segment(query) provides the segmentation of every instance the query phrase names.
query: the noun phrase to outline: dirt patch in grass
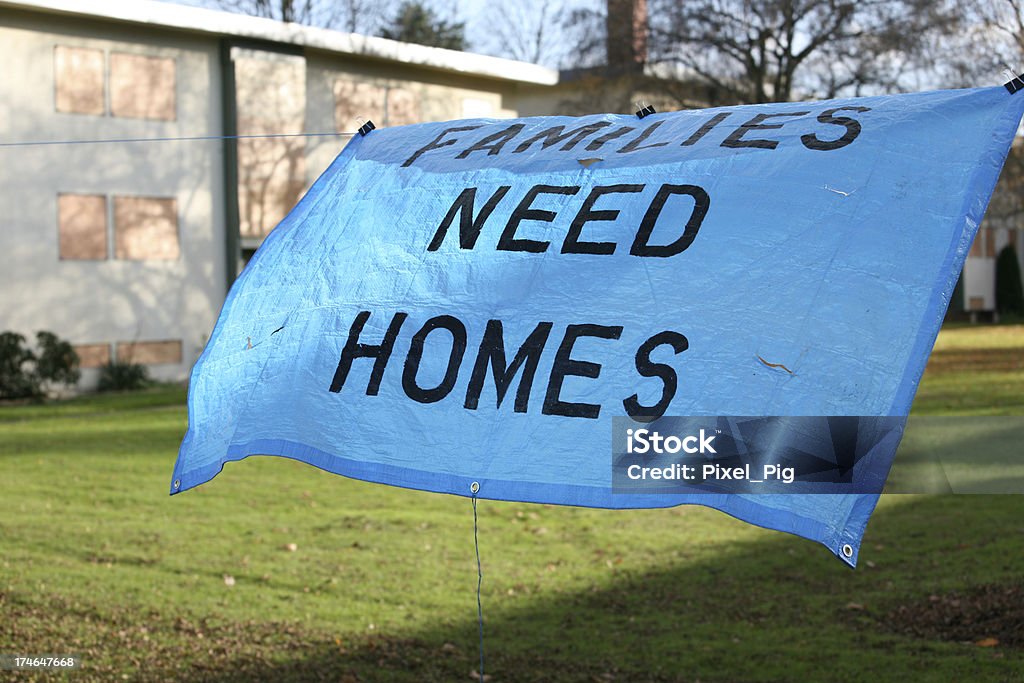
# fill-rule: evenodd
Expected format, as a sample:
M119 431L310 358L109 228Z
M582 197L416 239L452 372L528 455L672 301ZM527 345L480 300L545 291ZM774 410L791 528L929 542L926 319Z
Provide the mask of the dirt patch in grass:
M925 598L899 605L886 616L883 623L895 632L919 638L970 643L983 647L1024 648L1024 583L1007 585L993 584L978 586L968 590L929 595Z
M432 654L451 659L451 652L434 652L427 644L413 639L377 636L334 638L306 630L296 622L243 622L127 609L116 606L104 607L72 602L56 595L40 601L24 602L0 590L0 643L16 643L18 652L76 654L82 658L83 667L73 675L76 680L199 681L238 682L256 680L296 681L317 680L364 682L367 671L423 667ZM56 677L51 671L27 674L20 680L50 680ZM442 680L435 670L421 680ZM469 671L468 663L457 667Z
M1024 349L1018 348L992 348L980 349L935 350L930 358L925 372L930 375L937 375L953 373L996 372L1008 372L1024 369Z

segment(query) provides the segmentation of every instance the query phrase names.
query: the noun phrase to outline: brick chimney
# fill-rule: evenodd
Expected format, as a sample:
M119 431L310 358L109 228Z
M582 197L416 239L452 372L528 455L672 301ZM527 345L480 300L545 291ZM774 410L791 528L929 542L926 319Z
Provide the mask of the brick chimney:
M636 68L645 63L647 59L647 0L607 0L607 66L626 70Z

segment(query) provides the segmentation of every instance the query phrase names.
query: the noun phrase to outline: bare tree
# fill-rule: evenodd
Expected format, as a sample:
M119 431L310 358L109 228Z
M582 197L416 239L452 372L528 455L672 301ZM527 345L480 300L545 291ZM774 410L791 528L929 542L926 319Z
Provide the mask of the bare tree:
M865 93L869 91L897 91L913 87L929 69L923 56L933 36L953 31L961 15L956 2L942 0L687 0L650 0L650 61L670 64L679 67L685 79L703 85L698 99L720 103L788 101L795 99Z
M212 4L224 10L282 21L336 29L369 35L378 32L393 3L388 0L210 0Z
M1003 73L1006 68L1020 75L1024 69L1024 0L967 0L965 7L971 22L960 35L951 37L944 53L948 56L945 64L951 73L950 80L954 85L967 86L993 85L1007 80ZM986 223L1007 227L1019 224L1024 214L1024 143L1019 135L1006 160L997 187L986 213Z
M561 26L567 14L564 0L542 0L535 2L528 0L506 0L505 2L488 4L480 19L488 39L480 48L496 55L522 61L553 66L559 65L568 47L561 31Z
M964 66L964 71L979 79L992 78L1004 68L1009 68L1019 74L1024 67L1024 4L1021 0L975 0L970 4L972 15L977 19L965 37L965 42L969 42L973 48L969 53L971 61Z
M336 7L341 15L340 22L333 27L352 33L357 33L367 35L374 35L379 31L392 10L393 4L390 0L333 0L330 4Z
M608 37L606 3L595 0L591 0L589 6L576 4L561 15L560 30L567 48L561 64L563 68L576 69L597 67L604 64L607 56L606 45Z

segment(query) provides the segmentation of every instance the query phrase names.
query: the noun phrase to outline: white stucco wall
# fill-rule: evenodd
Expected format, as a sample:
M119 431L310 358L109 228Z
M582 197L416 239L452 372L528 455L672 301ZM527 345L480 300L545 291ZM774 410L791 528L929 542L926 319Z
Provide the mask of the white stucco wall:
M0 328L31 336L45 328L76 344L182 340L182 363L150 366L152 375L161 379L185 379L213 327L225 293L225 252L221 142L149 142L0 148L0 255ZM4 77L0 79L0 137L6 141L219 135L221 128L218 53L216 40L109 24L0 10L0 43L3 47ZM176 120L162 121L60 113L54 107L54 49L57 44L174 58L176 69ZM172 197L176 198L181 256L175 260L122 260L76 261L59 259L57 196L61 193L106 194L110 212L114 195ZM83 384L95 381L96 371L84 373Z
M991 311L995 309L995 259L983 257L971 257L965 263L963 274L964 299L965 307L968 311L974 310L979 311ZM972 306L972 301L980 301L980 305Z

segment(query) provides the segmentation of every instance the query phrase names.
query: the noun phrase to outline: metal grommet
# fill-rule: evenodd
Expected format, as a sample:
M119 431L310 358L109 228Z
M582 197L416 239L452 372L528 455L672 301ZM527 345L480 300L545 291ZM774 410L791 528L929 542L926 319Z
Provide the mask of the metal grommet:
M843 544L841 551L843 556L848 559L852 558L854 553L853 547L849 544Z
M173 488L176 490L180 489L180 485L181 485L180 479L176 479L173 484Z
M471 493L475 494L479 492L480 488L480 484L479 483L475 481L471 483L470 488Z

